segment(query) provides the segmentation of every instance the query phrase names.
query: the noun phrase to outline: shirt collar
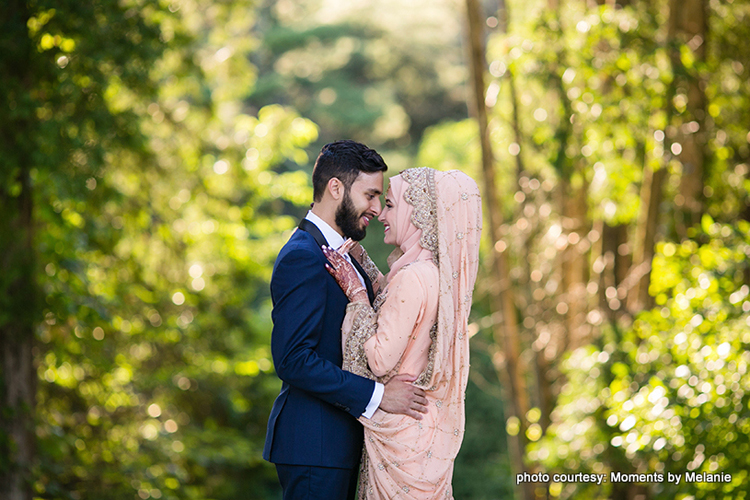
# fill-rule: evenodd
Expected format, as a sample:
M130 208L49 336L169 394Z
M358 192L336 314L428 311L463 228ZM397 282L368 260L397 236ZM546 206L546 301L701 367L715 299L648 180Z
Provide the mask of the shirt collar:
M336 249L344 243L345 239L327 223L311 211L308 212L305 218L314 224L321 232L327 241L330 247Z

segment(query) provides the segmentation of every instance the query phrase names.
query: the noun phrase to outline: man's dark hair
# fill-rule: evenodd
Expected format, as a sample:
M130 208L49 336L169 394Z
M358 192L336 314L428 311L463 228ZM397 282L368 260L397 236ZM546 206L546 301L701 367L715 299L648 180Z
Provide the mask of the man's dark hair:
M331 178L338 178L343 184L347 192L361 172L371 173L387 171L387 166L380 155L374 150L360 143L350 140L343 140L326 144L322 149L315 163L312 176L312 180L314 191L314 202L320 202L327 185Z

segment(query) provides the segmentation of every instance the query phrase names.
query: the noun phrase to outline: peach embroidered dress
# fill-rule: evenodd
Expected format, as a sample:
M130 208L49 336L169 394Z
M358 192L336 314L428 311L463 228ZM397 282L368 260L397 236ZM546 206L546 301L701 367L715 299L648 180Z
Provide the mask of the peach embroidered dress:
M442 172L423 167L407 170L392 178L390 186L396 203L396 241L399 246L389 260L396 258L373 307L361 302L350 303L342 327L344 369L383 382L398 374L419 375L415 384L425 389L428 401L428 412L421 421L402 415L392 414L377 410L371 419L359 418L365 429L365 442L359 488L359 499L424 499L453 498L451 485L454 462L464 435L464 401L469 369L469 339L467 325L478 264L478 250L482 221L480 195L475 182L460 171ZM383 278L369 261L365 268L373 281Z

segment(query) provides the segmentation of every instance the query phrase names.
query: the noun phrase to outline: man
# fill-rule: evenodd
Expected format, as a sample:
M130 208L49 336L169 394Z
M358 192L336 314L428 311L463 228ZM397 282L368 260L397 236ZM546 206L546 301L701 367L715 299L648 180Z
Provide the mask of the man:
M336 500L353 499L363 441L363 429L356 419L363 416L369 419L378 407L385 411L404 414L420 419L426 411L424 392L410 384L412 380L397 376L384 385L342 370L341 326L349 300L324 267L326 260L321 249L323 245L336 249L348 238L358 241L364 238L368 222L379 215L381 208L379 196L383 193L383 172L388 168L377 152L353 141L339 141L323 146L313 171L314 202L306 217L280 252L275 263L271 283L273 310L272 354L276 370L283 383L270 415L263 457L276 465L285 500L317 499ZM372 300L372 286L360 266L358 273Z

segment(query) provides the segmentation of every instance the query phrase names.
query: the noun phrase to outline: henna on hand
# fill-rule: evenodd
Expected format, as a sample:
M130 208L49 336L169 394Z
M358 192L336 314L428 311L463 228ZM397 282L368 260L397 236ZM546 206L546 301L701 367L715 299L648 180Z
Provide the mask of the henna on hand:
M328 247L322 247L324 254L329 262L325 266L327 271L332 275L351 302L368 302L367 293L365 289L360 281L356 271L352 264L346 260L342 254Z

